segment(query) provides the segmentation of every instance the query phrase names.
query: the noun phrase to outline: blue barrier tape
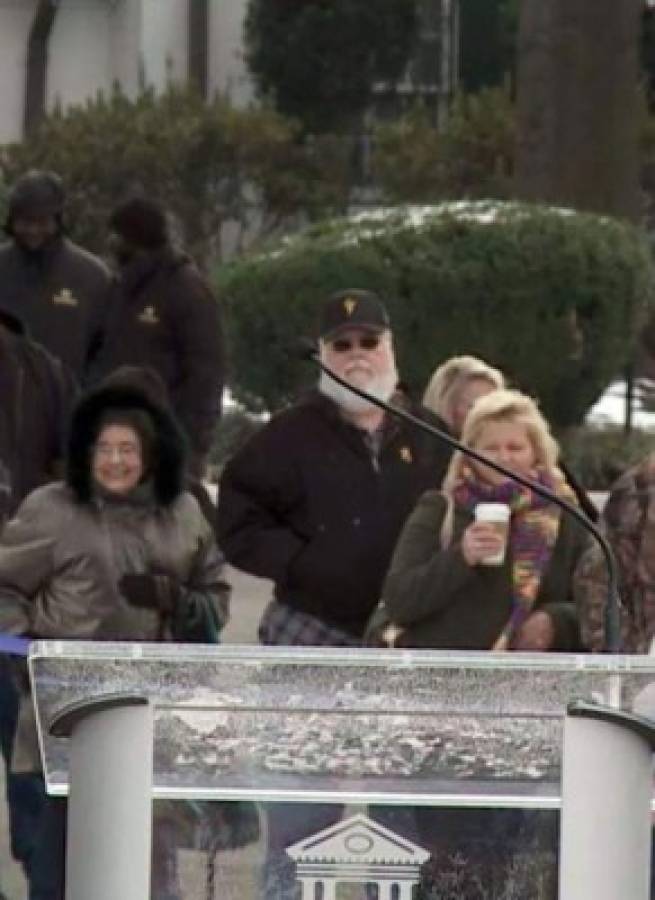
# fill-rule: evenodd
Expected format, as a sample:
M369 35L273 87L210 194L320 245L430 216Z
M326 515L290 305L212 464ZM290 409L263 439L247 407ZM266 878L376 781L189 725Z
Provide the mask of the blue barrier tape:
M18 656L27 656L29 647L31 640L27 638L18 637L11 635L0 633L0 653Z

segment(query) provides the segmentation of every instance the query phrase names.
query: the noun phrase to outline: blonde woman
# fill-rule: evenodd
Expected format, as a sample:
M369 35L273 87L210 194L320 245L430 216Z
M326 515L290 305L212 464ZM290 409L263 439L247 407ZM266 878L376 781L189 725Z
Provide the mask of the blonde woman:
M423 397L423 405L440 418L448 431L456 437L461 435L466 416L476 400L494 390L505 388L505 380L502 372L478 358L468 355L451 357L436 369L428 384Z
M587 534L581 526L556 505L458 452L453 456L442 489L425 493L406 523L395 550L383 590L384 607L397 630L395 645L414 647L545 651L577 649L579 641L576 609L571 592L572 571L587 545ZM498 390L476 401L463 426L462 442L513 471L538 481L574 503L575 497L557 466L558 447L533 399L516 391ZM502 565L484 565L484 561L502 548L502 540L491 523L475 521L475 507L482 502L502 503L510 507L508 548Z

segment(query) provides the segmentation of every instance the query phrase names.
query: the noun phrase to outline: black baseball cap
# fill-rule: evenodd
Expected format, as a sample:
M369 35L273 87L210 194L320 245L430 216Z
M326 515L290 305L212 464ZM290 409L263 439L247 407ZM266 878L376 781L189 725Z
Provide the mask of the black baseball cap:
M390 321L388 313L380 298L372 291L360 289L349 289L339 291L331 295L325 302L321 310L318 327L319 337L323 339L333 339L340 331L352 328L360 328L379 333L390 328Z

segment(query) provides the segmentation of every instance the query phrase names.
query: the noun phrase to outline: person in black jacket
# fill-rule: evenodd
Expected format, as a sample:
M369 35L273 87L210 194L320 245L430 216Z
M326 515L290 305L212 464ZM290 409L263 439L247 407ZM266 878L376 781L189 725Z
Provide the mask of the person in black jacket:
M64 453L67 423L75 395L75 382L65 366L42 347L26 337L24 326L14 315L0 308L0 395L4 399L0 406L0 526L13 514L26 495L36 488L60 476ZM5 764L12 855L22 864L27 876L31 876L35 839L45 798L41 780L29 774L10 774L9 769L17 723L19 700L15 677L26 678L24 661L14 660L0 653L0 748Z
M368 619L380 596L382 583L396 539L410 510L425 489L438 486L449 451L437 440L354 395L323 373L317 389L296 405L276 416L227 463L221 480L217 520L219 542L232 564L253 574L274 580L275 596L260 624L260 639L265 644L346 645L360 643ZM387 309L371 291L349 290L332 295L323 309L320 329L320 356L337 374L386 401L394 396L397 374ZM394 402L407 403L406 398L394 397Z
M0 307L20 318L31 338L40 343L69 368L79 383L84 383L90 362L100 345L105 311L111 282L109 271L103 262L65 237L63 231L65 196L61 180L55 173L32 170L18 179L10 194L5 230L11 239L0 247Z
M2 500L0 507L0 524L12 514L26 495L39 486L60 477L68 419L77 391L76 383L68 368L35 341L30 340L20 319L4 309L0 303L0 391L3 401L0 405L0 473L0 493Z
M93 372L94 379L100 379L123 364L149 367L158 372L165 384L176 416L184 428L191 447L190 469L195 476L201 477L221 412L224 371L224 352L219 306L208 285L188 256L177 251L172 245L165 212L159 204L144 197L133 197L116 207L110 218L114 252L120 267L109 311L106 337Z
M405 520L423 491L440 483L450 451L435 439L344 389L328 376L322 374L317 389L296 405L274 417L228 463L221 478L217 522L218 541L231 564L274 581L275 594L260 623L259 636L263 644L359 646L368 620L378 601L393 547ZM383 400L406 403L406 399L395 394L398 379L388 313L378 297L370 291L350 289L333 294L321 309L318 332L321 359L339 376ZM263 870L263 898L280 900L293 896L293 869L284 849L296 840L336 821L342 812L339 806L276 803L268 806L268 854Z

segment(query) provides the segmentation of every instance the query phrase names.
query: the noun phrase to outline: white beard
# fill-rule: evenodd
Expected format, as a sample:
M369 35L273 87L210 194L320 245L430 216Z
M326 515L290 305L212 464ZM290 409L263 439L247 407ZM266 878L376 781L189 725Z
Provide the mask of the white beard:
M353 414L365 413L377 408L373 403L353 393L347 388L339 384L325 372L321 372L318 388L321 393L347 412ZM362 389L376 398L386 402L391 398L395 390L398 379L396 367L392 365L386 373L371 377L367 383L360 385ZM358 383L354 387L360 387Z

